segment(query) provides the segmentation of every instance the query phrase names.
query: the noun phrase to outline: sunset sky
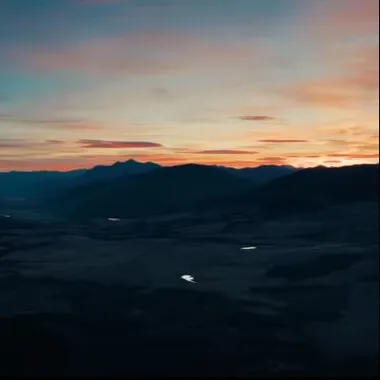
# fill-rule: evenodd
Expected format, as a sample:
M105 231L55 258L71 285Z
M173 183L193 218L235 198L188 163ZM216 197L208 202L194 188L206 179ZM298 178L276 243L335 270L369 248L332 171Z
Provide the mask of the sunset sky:
M378 60L379 42L378 0L1 0L0 14L0 171L53 169L66 170L135 159L169 165L192 162L240 167L268 164L288 164L297 166L338 165L378 162L379 136Z

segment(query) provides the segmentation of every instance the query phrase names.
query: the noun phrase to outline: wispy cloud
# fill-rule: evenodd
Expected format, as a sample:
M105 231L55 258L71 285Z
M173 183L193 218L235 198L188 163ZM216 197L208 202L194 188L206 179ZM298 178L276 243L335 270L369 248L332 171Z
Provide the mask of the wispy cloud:
M261 139L257 141L261 143L275 143L273 144L282 143L307 143L308 141L309 140L301 139Z
M331 62L331 67L336 66L339 72L317 80L313 79L293 84L281 89L276 89L276 92L287 98L303 105L324 108L350 108L373 101L378 100L379 67L379 46L369 46L351 48L334 57L327 57Z
M360 159L374 159L379 158L379 153L368 154L364 153L333 153L326 156L330 157L341 158Z
M23 67L40 71L56 72L69 71L100 75L119 75L123 74L138 75L152 75L188 71L196 71L222 67L234 62L247 62L254 57L258 59L263 53L257 48L251 48L243 45L221 43L214 40L181 33L155 31L133 34L127 34L121 37L101 38L82 44L65 47L61 46L52 48L40 47L34 50L21 50L13 51L12 56ZM140 52L144 50L144 56Z
M339 164L342 162L338 160L325 160L324 163L327 164Z
M288 164L288 160L284 157L280 156L267 156L269 157L265 157L257 158L256 161L257 161L259 165L281 165Z
M87 5L112 5L125 3L129 0L77 0L78 4L86 6Z
M102 126L94 123L89 123L84 120L76 119L64 118L66 117L58 118L46 118L38 116L32 115L20 115L8 113L0 113L0 122L3 122L15 124L29 125L47 127L64 129L83 130L99 130L103 128Z
M251 115L248 115L239 117L241 120L250 121L268 121L275 120L275 118L270 116L262 116L258 115L258 116Z
M58 140L35 141L32 141L21 139L3 139L0 143L0 149L7 149L5 150L13 149L38 148L42 148L50 146L54 146L62 144L65 144L65 142Z
M15 149L24 148L29 144L23 140L2 140L4 141L0 141L0 149L4 149L2 148L9 149Z
M220 149L222 150L203 150L194 152L194 153L199 154L212 154L231 155L238 154L236 155L243 154L255 154L259 153L255 151L242 150L224 149Z
M142 141L116 141L100 140L82 139L77 142L83 147L86 148L113 148L111 149L120 148L159 148L164 146L158 143Z
M65 142L61 140L47 140L46 143L48 144L57 145L64 144Z
M379 0L364 0L360 1L352 0L330 0L328 1L318 1L308 3L310 7L309 17L304 19L305 25L309 33L313 31L315 35L320 36L327 44L339 40L339 38L344 38L361 35L369 35L378 32L379 14Z

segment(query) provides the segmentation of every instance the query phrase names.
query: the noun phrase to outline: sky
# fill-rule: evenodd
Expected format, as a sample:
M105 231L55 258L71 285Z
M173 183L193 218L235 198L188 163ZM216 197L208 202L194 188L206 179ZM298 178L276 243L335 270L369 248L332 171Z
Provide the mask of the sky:
M0 17L0 171L17 170L68 170L132 159L144 162L151 161L164 165L195 163L243 167L273 164L305 167L321 165L334 166L378 162L379 152L379 17L379 0L32 0L1 0Z

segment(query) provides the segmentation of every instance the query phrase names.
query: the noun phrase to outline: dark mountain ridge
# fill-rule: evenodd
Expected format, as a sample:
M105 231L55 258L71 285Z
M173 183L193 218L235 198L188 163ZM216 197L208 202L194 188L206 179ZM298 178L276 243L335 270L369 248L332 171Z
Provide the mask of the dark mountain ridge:
M297 212L307 212L337 204L357 202L378 202L379 178L378 165L360 165L337 168L329 168L321 167L299 170L264 183L256 183L250 178L238 175L233 171L223 167L189 164L170 167L164 167L142 174L118 177L112 181L104 181L76 187L62 193L55 203L59 209L76 216L87 217L104 217L112 215L123 216L137 216L176 212L203 210L242 210L256 212L262 215L279 215Z
M216 197L223 197L240 191L250 186L251 182L246 179L236 176L222 168L192 164L160 168L147 173L134 175L128 177L122 176L112 181L104 181L73 188L59 196L54 202L60 209L77 214L92 216L125 215L131 216L185 210L192 205L207 199L212 199Z
M302 212L306 212L323 208L333 205L360 202L379 202L379 164L366 164L359 165L331 168L319 166L319 167L303 169L289 175L274 180L256 188L252 192L248 192L241 196L237 202L244 206L259 205L260 210L264 213L270 215L280 215L283 213Z

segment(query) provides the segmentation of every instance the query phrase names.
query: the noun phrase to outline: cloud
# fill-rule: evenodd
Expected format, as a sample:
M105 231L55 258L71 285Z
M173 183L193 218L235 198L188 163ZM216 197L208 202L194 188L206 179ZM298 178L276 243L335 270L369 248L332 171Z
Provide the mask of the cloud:
M79 168L83 168L86 164L86 160L82 158L79 159L75 157L73 158L46 158L12 159L8 159L0 158L0 169L4 171L11 170L57 170L62 171L75 169Z
M374 159L379 158L379 153L368 154L356 153L334 153L326 155L329 157L356 159Z
M336 131L337 134L342 135L349 135L357 137L362 136L367 136L368 134L368 129L358 126L353 126L351 127L341 128Z
M46 118L35 115L20 115L8 113L0 113L0 122L16 124L46 126L53 128L80 130L98 130L104 128L97 124L93 123L89 123L83 120L77 119L63 118Z
M314 34L322 38L328 43L343 37L356 37L359 35L369 35L378 32L379 14L379 0L329 0L327 1L318 1L308 3L312 6L310 14L311 18L306 19L308 31L314 31Z
M128 1L126 0L78 0L78 3L81 5L110 5L126 3Z
M286 158L281 156L271 156L267 157L263 157L259 158L256 159L260 165L281 165L288 164L288 162Z
M87 130L91 131L102 130L104 127L98 124L93 123L81 122L74 122L70 123L64 122L62 123L52 124L60 128L76 130L81 130L85 131ZM44 124L50 124L48 122Z
M14 149L25 148L28 144L26 141L22 140L2 140L4 141L0 141L0 149L6 148L7 149L12 148L10 149Z
M141 141L117 141L99 140L83 139L78 141L83 148L113 148L111 149L120 148L156 148L163 147L163 145L158 143Z
M226 155L233 154L255 154L259 153L255 151L239 150L235 150L225 149L223 150L204 150L195 152L193 153L202 154L223 154L221 155L228 154Z
M309 140L299 139L260 139L262 140L258 140L258 142L263 143L275 143L273 144L282 143L307 143L308 141Z
M64 142L59 140L47 140L43 142L26 140L22 139L2 139L2 141L0 141L0 149L15 149L36 148L43 148L49 145L53 145L64 144Z
M331 61L331 67L337 66L337 73L318 80L309 80L291 85L281 89L275 90L282 96L301 104L315 107L350 108L357 106L361 103L366 103L378 100L379 66L379 46L371 46L351 48L334 56L325 57L327 61Z
M57 145L64 144L64 141L58 140L46 140L46 143L49 144Z
M50 72L75 71L83 72L87 75L118 75L122 74L137 75L151 75L204 70L217 67L224 67L232 62L246 62L261 55L257 48L249 48L243 44L237 45L224 43L183 33L177 33L152 30L142 33L124 35L119 37L99 38L86 43L82 42L75 45L50 47L44 46L37 47L33 50L14 50L10 53L13 60L17 60L19 67L37 71Z
M379 152L379 142L375 143L372 143L356 144L356 146L355 146L358 151L372 151Z
M246 115L248 116L244 116L238 117L242 120L251 121L268 121L275 120L275 118L274 117L266 116L258 116Z

